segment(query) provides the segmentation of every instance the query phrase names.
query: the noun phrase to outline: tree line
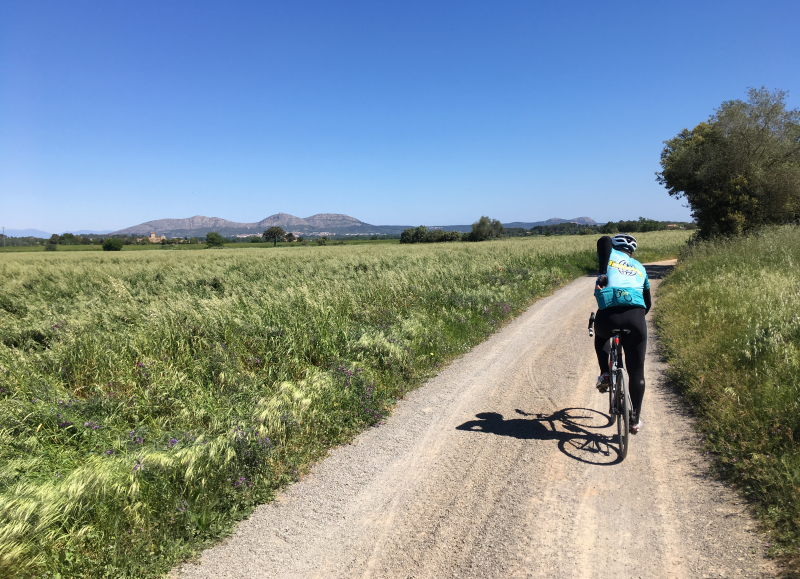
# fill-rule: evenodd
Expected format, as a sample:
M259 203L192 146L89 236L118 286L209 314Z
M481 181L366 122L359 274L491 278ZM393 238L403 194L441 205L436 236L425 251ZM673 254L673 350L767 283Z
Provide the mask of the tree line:
M413 228L408 228L401 233L400 239L400 243L429 243L459 241L483 241L489 239L497 239L502 238L504 229L499 220L490 218L486 216L482 216L479 220L473 223L471 231L462 235L460 231L446 231L439 229L429 229L423 225Z
M464 234L457 231L445 231L437 229L429 229L424 226L406 229L401 233L400 243L429 243L453 241L481 241L506 237L569 235L612 234L619 232L633 233L677 229L693 229L697 226L693 223L659 221L642 217L637 220L622 220L601 225L593 224L581 224L573 222L535 226L530 229L520 228L504 228L500 222L484 216L472 225L472 231Z

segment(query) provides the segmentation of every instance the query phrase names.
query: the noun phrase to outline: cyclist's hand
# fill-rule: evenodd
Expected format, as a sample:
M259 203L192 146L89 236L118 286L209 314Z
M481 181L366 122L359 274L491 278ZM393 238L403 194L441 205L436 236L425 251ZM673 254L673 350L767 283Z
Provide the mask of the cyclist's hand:
M598 275L596 282L596 290L600 290L607 286L608 282L608 278L607 275L601 274L602 275Z

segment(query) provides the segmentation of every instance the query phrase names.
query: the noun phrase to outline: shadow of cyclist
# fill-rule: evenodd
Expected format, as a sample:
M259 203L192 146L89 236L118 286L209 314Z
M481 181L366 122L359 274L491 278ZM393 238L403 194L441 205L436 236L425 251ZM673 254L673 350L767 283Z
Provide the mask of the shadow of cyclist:
M501 414L493 412L480 413L476 415L477 420L468 421L455 428L458 430L506 436L524 440L557 440L559 450L567 456L584 463L605 466L609 466L621 462L617 445L611 444L617 437L593 431L611 426L610 419L607 415L595 410L583 408L565 408L548 416L541 414L530 414L518 409L515 411L524 418L504 419Z

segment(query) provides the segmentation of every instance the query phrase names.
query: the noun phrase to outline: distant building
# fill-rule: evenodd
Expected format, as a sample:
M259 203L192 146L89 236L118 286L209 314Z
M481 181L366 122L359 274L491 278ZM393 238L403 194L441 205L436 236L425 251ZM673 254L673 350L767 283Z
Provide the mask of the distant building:
M156 236L154 232L151 232L149 238L148 238L151 243L160 243L163 239L165 242L166 238L164 235L158 236Z

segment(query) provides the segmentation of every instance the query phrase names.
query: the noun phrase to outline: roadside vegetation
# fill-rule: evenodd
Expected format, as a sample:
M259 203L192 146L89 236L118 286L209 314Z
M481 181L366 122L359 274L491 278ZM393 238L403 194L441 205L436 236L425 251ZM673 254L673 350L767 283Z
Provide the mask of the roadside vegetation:
M396 400L455 357L479 342L536 299L596 267L595 238L580 236L556 242L547 238L499 240L480 244L368 245L349 247L309 247L302 251L106 252L2 255L0 267L0 576L139 577L156 576L225 534L256 505L270 500L278 488L299 478L310 463L366 427L381 424ZM682 232L657 232L640 236L641 257L646 261L675 256L689 234Z
M709 119L665 142L657 180L667 188L670 195L687 200L699 228L674 273L660 286L657 321L674 383L681 389L699 417L706 452L715 455L716 473L740 486L772 533L771 553L800 560L800 268L800 109L787 110L783 90L749 89L747 101L724 101Z
M716 473L739 486L756 507L761 518L773 532L772 553L800 555L800 227L787 225L747 236L695 244L686 251L673 274L660 285L656 319L672 382L678 386L697 413L705 450L716 458Z

